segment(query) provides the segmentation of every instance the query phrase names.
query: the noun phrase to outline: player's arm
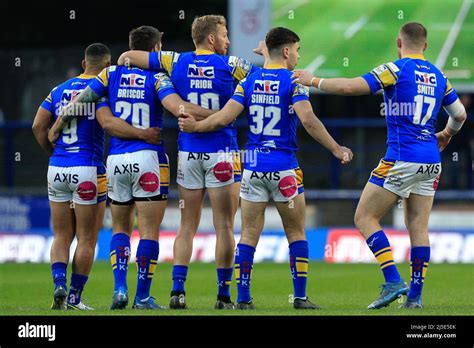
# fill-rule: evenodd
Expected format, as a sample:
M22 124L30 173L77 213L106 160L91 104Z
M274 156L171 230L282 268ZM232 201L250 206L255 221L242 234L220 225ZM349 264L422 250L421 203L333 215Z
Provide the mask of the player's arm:
M53 117L52 112L40 106L38 109L33 122L32 129L34 135L37 141L42 148L48 155L52 155L54 148L50 141L48 139L48 135L49 127L53 121Z
M181 131L189 133L196 132L208 132L220 129L220 128L224 127L234 121L244 109L244 106L240 103L232 99L231 99L225 104L224 108L212 115L201 121L196 121L192 114L186 113L182 114L178 121L179 125Z
M192 103L184 101L177 93L173 93L168 95L161 101L164 107L169 111L176 117L178 118L184 113L192 114L194 118L199 121L204 119L213 114L216 113L217 110L206 109Z
M340 160L342 164L346 164L350 162L353 156L352 151L348 148L340 145L334 140L320 120L316 116L313 111L311 104L308 100L301 100L292 105L294 110L298 116L307 132L318 142L330 151L334 156Z
M174 88L174 86L169 77L163 73L158 73L154 75L155 79L155 88L162 105L176 117L179 118L184 112L191 114L197 120L202 120L216 112L216 110L212 110L206 109L192 103L184 101Z
M56 121L51 128L48 135L49 140L53 143L56 142L62 130L65 126L72 118L77 117L75 113L75 109L78 104L91 103L96 101L107 93L109 72L109 68L105 68L75 99L65 107L61 111Z
M144 69L148 69L150 68L149 61L149 52L145 51L135 50L131 50L123 53L120 56L117 63L119 65L129 66L133 66L138 67Z
M370 94L371 90L369 85L365 79L361 77L351 78L324 78L316 77L308 71L304 70L296 70L292 76L297 79L294 81L306 86L318 88L323 91L334 94L345 95L353 95L353 96Z
M438 143L438 147L442 152L450 141L452 137L458 133L462 127L464 123L467 118L467 114L464 106L459 99L455 91L452 87L449 81L447 79L447 86L445 94L443 100L443 106L449 117L446 125L443 131L436 133Z
M96 116L97 120L103 129L110 135L118 138L127 139L138 139L153 144L161 144L160 134L160 130L158 127L154 127L145 129L135 128L124 120L114 116L110 110L109 106L101 103L102 105L98 104L96 111Z

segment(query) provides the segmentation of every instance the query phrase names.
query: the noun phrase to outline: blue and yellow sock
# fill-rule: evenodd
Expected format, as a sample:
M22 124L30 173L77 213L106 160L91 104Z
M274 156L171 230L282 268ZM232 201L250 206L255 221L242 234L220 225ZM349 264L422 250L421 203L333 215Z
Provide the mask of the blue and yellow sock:
M159 251L159 242L152 240L145 240L141 239L138 245L136 257L138 276L136 297L141 300L146 298L150 296L150 289L152 280L157 263L158 259Z
M110 245L110 258L114 276L114 291L118 291L119 289L123 289L127 290L127 279L128 264L130 257L130 239L128 235L124 233L117 233L112 236L112 239Z
M81 301L81 298L82 292L87 281L88 280L88 276L73 273L71 276L70 290L69 291L67 302L71 304L76 305Z
M379 264L384 276L386 282L392 283L396 283L401 281L400 275L394 261L390 244L383 230L381 230L376 232L369 237L366 242L376 258Z
M230 299L230 286L232 278L233 269L232 267L230 268L217 268L218 290L218 298L223 298Z
M290 265L290 269L292 274L294 291L294 298L306 299L306 289L308 270L308 263L309 253L308 242L305 240L301 240L293 242L289 245Z
M236 250L234 270L235 272L235 277L237 285L238 294L237 298L237 302L241 303L242 302L247 303L251 302L252 299L250 295L250 287L251 273L253 265L254 254L256 249L249 245L238 243Z
M411 277L410 289L408 295L408 299L415 299L421 295L424 281L428 267L430 258L430 246L420 246L418 247L412 247L411 252L411 265L410 269Z
M51 265L51 269L53 281L55 285L55 288L58 288L58 286L62 286L63 287L67 290L67 264L65 263L60 262L56 262Z
M188 268L188 266L182 265L174 265L173 267L172 274L173 286L172 293L178 294L183 293L185 293L185 287L184 287L187 276Z

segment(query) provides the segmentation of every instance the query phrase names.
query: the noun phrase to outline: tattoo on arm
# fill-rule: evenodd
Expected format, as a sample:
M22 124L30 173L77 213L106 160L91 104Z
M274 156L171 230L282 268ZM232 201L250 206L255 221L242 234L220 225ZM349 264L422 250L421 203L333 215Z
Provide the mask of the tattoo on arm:
M65 124L78 115L74 112L77 105L84 103L89 103L94 102L100 98L100 97L93 89L88 86L87 88L80 93L76 99L65 107L62 111L60 116Z

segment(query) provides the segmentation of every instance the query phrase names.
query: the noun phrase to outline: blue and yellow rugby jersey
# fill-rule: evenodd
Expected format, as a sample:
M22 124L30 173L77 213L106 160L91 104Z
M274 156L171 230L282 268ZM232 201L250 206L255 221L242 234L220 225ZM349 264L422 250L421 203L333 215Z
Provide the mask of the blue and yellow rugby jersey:
M382 65L362 76L368 83L373 94L382 88L384 92L384 102L383 109L388 129L387 151L385 158L393 161L397 160L416 163L440 163L440 155L435 134L435 122L441 106L447 106L457 100L458 96L448 80L439 69L429 62L421 55L410 55L399 60Z
M57 141L52 155L49 162L51 166L65 167L74 166L103 166L104 146L104 132L100 125L95 118L95 108L93 104L84 104L76 110L79 115L73 119L66 125ZM54 88L40 106L53 114L55 120L62 109L69 103L83 90L92 82L95 76L82 74L69 80Z
M252 161L244 161L244 168L248 170L265 172L270 171L280 171L298 168L298 163L295 153L297 149L296 134L299 119L293 109L293 104L303 100L309 100L309 89L299 84L293 83L291 78L292 72L279 65L268 65L247 77L238 85L232 98L244 106L246 110L249 124L248 137L246 151L255 154L256 158Z
M163 117L163 108L160 100L164 98L169 94L176 93L168 77L164 74L141 69L134 67L130 68L123 66L111 66L104 69L90 85L90 86L99 97L108 96L108 102L100 102L97 107L99 108L105 105L109 105L114 116L121 118L136 128L162 127ZM110 142L109 155L134 152L142 150L149 150L164 151L163 142L159 145L151 144L141 140L136 139L122 139L112 136Z
M220 110L232 96L237 83L258 68L246 60L233 56L225 56L203 50L199 50L191 52L179 53L170 51L150 52L149 57L149 69L163 69L167 71L175 88L182 99L207 109ZM229 125L219 130L205 133L179 133L178 143L180 151L193 152L209 152L213 153L221 151L238 149L235 129L233 125Z

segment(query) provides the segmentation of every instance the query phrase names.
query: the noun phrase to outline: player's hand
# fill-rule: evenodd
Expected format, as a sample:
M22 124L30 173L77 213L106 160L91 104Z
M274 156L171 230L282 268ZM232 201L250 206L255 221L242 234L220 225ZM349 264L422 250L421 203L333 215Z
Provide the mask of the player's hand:
M335 150L333 151L333 155L340 160L342 164L346 164L350 162L352 160L353 156L352 150L344 146L340 146Z
M252 51L256 54L266 57L268 57L269 56L268 51L268 49L266 45L265 41L259 41L259 43L258 47L253 49Z
M58 131L54 126L49 130L48 135L48 140L49 140L51 144L55 145L60 135L60 131Z
M448 134L444 129L443 131L436 133L436 135L438 146L440 152L444 150L449 143L452 137L452 136Z
M195 118L190 114L185 112L183 112L179 117L178 122L180 130L187 133L192 133L194 130L196 122Z
M141 131L141 140L151 144L155 144L157 145L161 144L161 131L159 127L153 127L149 128L143 129Z
M312 82L315 77L312 73L306 70L295 70L292 76L293 82L298 83L299 83L305 86L312 87Z

